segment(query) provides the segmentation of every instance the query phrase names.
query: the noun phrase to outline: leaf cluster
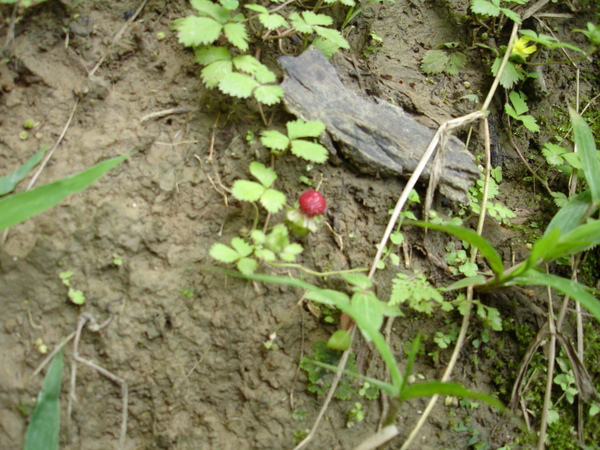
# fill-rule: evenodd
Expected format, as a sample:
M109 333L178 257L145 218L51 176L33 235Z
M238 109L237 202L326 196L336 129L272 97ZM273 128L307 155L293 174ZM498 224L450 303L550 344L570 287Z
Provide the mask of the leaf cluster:
M270 213L275 213L282 209L286 202L285 194L276 190L271 187L277 178L276 171L259 162L252 162L250 165L250 173L259 181L239 180L235 181L232 187L232 193L234 197L241 201L258 202Z
M421 70L427 74L434 74L445 73L448 75L457 75L465 66L467 61L467 57L464 53L455 50L453 51L450 49L454 49L460 45L460 43L454 42L442 44L436 49L427 51L424 56L421 63Z
M287 136L276 130L267 130L262 132L260 139L263 145L271 149L272 153L279 156L289 149L296 156L314 163L324 163L328 157L328 151L324 146L314 141L317 138L325 131L325 125L319 121L310 121L306 122L300 118L295 121L290 121L286 123L287 132Z

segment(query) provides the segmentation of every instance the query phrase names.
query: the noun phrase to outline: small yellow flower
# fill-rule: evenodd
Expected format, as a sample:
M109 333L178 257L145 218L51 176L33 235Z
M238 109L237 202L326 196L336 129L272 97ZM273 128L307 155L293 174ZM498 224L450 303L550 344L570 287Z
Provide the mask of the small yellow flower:
M511 56L516 56L525 59L537 50L537 46L535 45L527 46L527 44L530 40L528 36L523 36L516 41L511 52Z

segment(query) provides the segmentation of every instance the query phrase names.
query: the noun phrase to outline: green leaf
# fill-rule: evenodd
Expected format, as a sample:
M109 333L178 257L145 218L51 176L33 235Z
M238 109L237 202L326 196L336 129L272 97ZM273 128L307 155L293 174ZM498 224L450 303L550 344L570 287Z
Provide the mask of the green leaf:
M231 61L232 57L227 47L214 47L210 47L200 48L195 51L195 57L197 62L202 65L207 65L217 61Z
M186 46L190 46L209 45L217 40L223 28L221 24L211 18L190 16L184 19L181 23L179 28L178 39L180 43Z
M349 303L350 299L347 295L341 292L333 290L323 289L317 290L310 290L306 293L305 298L313 301L342 309L346 307Z
M324 14L317 14L311 11L302 11L302 17L307 24L311 26L325 26L325 27L329 26L333 23L333 19L329 16Z
M471 0L471 11L477 14L493 17L497 17L500 15L499 0L492 2L485 0Z
M274 182L277 178L276 172L271 168L267 167L263 164L259 162L252 162L250 165L250 171L253 176L258 179L263 186L268 188L271 187Z
M418 221L416 222L410 222L410 224L422 227L446 232L466 241L477 248L481 254L485 257L493 272L498 276L502 274L504 270L502 259L494 248L486 239L479 235L474 231L470 229L454 225L446 224L436 224Z
M249 5L244 5L244 7L253 11L258 12L262 14L269 14L269 12L267 8L261 5L255 4L251 4Z
M232 246L237 252L240 256L244 257L248 256L252 253L253 249L254 248L243 239L239 237L234 237L231 242Z
M232 72L224 77L220 82L218 87L223 93L240 98L246 98L251 97L253 90L260 84L250 76L244 74Z
M542 149L542 153L545 157L548 164L556 166L563 164L564 160L561 155L568 152L566 149L558 145L549 142L544 145L544 149Z
M477 286L485 284L487 278L483 275L477 275L472 277L464 278L446 287L439 289L445 291L449 291L453 290L462 289L469 286Z
M248 42L249 38L244 24L240 23L229 23L223 26L223 30L226 37L232 44L238 48L243 51L247 51L249 47Z
M258 86L254 91L253 94L257 101L263 104L270 106L279 103L284 96L284 91L280 86L268 85Z
M518 119L522 122L525 127L530 131L536 133L540 131L540 128L537 123L535 118L533 116L529 115L520 115Z
M573 109L569 108L575 141L581 156L581 160L585 176L590 189L593 203L600 204L600 162L597 155L594 139L589 127L583 118Z
M238 252L226 245L221 243L214 243L210 250L209 255L213 258L224 263L232 263L241 258Z
M69 298L72 302L73 303L77 305L83 305L85 302L85 296L81 290L77 290L70 288L68 291L68 296Z
M285 206L286 200L285 194L276 190L272 189L267 189L261 198L260 202L267 211L271 213L275 213L282 209Z
M60 424L60 397L62 381L63 363L63 348L54 357L44 380L42 388L38 396L38 401L27 430L25 437L24 450L37 450L41 449L50 450L59 450Z
M253 75L265 65L259 62L256 58L250 55L241 55L233 58L233 63L236 69L240 71L245 72L251 75Z
M243 258L238 261L237 266L238 270L243 274L247 275L251 274L255 271L258 266L258 262L254 259L250 258Z
M405 385L400 393L399 400L406 400L419 397L427 397L435 395L442 395L466 398L471 398L483 401L501 410L505 409L504 405L498 400L488 395L469 390L462 385L454 383L449 383L438 381L433 381L429 382L422 382L409 385Z
M330 60L334 53L338 51L340 47L334 43L329 40L321 38L322 37L318 37L312 41L312 46L313 46L322 52L327 59Z
M352 296L352 300L350 308L350 315L357 323L363 335L367 341L372 341L374 337L374 332L379 330L379 329L383 323L384 318L381 303L372 293L365 293L357 292Z
M510 100L512 104L517 115L521 115L529 111L529 109L526 103L526 99L525 95L521 92L512 91L509 95Z
M448 65L444 71L449 75L456 75L466 66L467 58L465 54L461 52L455 51L450 54L450 60Z
M291 140L308 137L318 138L325 130L325 125L320 121L309 121L305 122L302 118L294 121L287 121L286 126L288 131L288 135Z
M232 195L239 200L244 201L252 201L250 202L258 201L266 190L266 188L260 184L252 181L244 180L236 180L232 187Z
M443 72L449 61L448 55L446 51L437 49L433 49L426 52L422 60L421 66L421 70L426 74L438 74Z
M7 176L0 178L0 197L13 191L18 183L25 178L30 171L41 161L47 149L46 145L32 156L19 168Z
M227 23L230 18L230 10L208 0L191 0L191 5L202 15L208 16L213 18L213 19L221 24Z
M570 199L568 203L560 209L550 222L543 236L547 235L557 228L561 230L561 235L566 234L578 227L588 215L594 213L592 209L592 202L591 193L589 190L581 193Z
M201 77L206 86L210 88L214 88L218 86L220 81L225 77L232 73L232 69L233 69L231 61L215 61L202 69L201 73Z
M514 62L508 61L506 65L503 73L500 79L500 84L506 89L511 89L518 81L522 81L524 78L523 74L518 70ZM502 60L501 56L495 59L491 69L493 75L496 76L501 65Z
M337 330L330 338L327 343L327 347L334 350L343 351L347 350L350 346L352 341L350 332L347 330Z
M318 163L323 163L327 160L328 156L328 152L326 148L320 144L303 140L294 140L291 144L291 152L295 155L304 159L311 162Z
M262 84L271 83L277 82L276 81L276 77L274 73L268 69L265 65L261 64L261 65L255 73L254 75L257 81Z
M340 48L349 49L350 47L348 42L338 30L336 30L319 26L315 26L314 30L317 34L319 36L323 38L332 42ZM328 15L324 17L329 17Z
M505 8L500 8L501 12L506 15L509 19L513 20L515 23L520 24L522 23L520 16L515 12L509 9Z
M422 273L413 278L406 274L398 273L392 281L392 290L388 304L395 305L408 301L410 309L428 314L432 314L435 303L441 304L445 303L443 298L436 288L431 285Z
M589 293L586 287L574 281L554 275L534 271L530 271L524 276L516 279L511 283L523 286L530 285L535 285L548 286L561 292L569 296L578 302L584 307L600 321L600 302L593 295Z
M289 262L293 262L296 260L296 256L303 252L303 246L297 243L292 243L285 247L284 252L280 253L280 258L284 261Z
M229 10L230 11L237 9L239 6L239 1L237 0L220 0L220 2L223 6L225 8Z
M548 251L548 259L554 259L583 251L600 244L600 220L596 220L577 227L568 233L562 235L556 244Z
M288 147L290 145L290 141L287 136L278 131L274 130L268 130L261 132L260 140L263 145L271 149L277 150L281 152L285 151Z
M48 209L57 204L68 196L84 189L91 185L95 180L112 168L126 159L129 154L102 162L73 176L24 192L9 196L0 199L0 230L13 226Z

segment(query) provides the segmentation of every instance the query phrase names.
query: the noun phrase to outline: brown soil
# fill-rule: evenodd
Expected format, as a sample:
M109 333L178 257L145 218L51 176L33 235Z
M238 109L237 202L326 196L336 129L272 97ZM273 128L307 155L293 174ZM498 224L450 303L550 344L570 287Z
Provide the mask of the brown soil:
M299 289L250 284L204 270L215 262L207 255L214 242L228 243L243 227L252 227L254 208L225 195L222 186L230 187L237 178L245 178L250 161L269 161L267 149L245 139L249 131L257 136L264 127L252 103L233 100L203 87L192 53L181 46L169 24L192 11L185 0L149 1L139 17L113 45L113 38L125 23L124 14L137 8L141 2L87 0L72 8L67 1L50 1L29 9L11 33L7 25L2 29L8 38L0 68L0 176L14 170L42 145L53 146L75 110L64 138L36 184L51 182L118 155L134 152L126 161L83 192L72 196L55 208L11 229L0 253L0 281L3 312L0 325L0 449L21 449L28 418L42 381L30 376L43 359L34 342L39 338L51 349L74 330L84 311L103 322L112 310L115 320L99 333L83 331L79 353L128 382L129 414L126 448L253 448L272 449L293 448L295 431L309 429L324 399L307 391L305 374L297 367L303 354L311 353L315 340L326 340L336 327L315 318L307 308L297 308ZM491 80L480 60L486 55L479 49L469 50L469 66L460 76L424 76L419 67L424 52L444 42L469 41L457 18L466 12L467 2L398 1L369 7L348 31L353 50L369 93L396 102L431 124L471 111L474 104L457 100L469 90L485 94ZM342 160L307 171L293 156L286 156L277 164L278 186L291 200L306 188L298 179L303 174L319 183L330 204L330 219L344 246L325 228L303 240L302 264L322 271L369 266L393 205L405 182L358 175ZM120 424L121 388L87 366L79 365L71 434L63 426L62 448L116 449ZM469 408L439 404L414 448L466 448L473 434L454 431L467 418L490 448L513 442L522 432L512 426L498 432L499 415L490 407ZM350 449L375 431L381 409L380 402L358 399L333 402L311 449ZM522 348L513 333L498 334L505 342L503 351L486 352L468 346L453 379L475 390L493 393L500 358L516 361L522 357ZM392 345L403 368L404 345L420 333L427 336L426 353L436 349L431 337L436 331L449 329L448 320L460 324L460 316L444 314L425 317L407 311L407 318L395 320ZM505 141L505 172L510 176L501 196L511 208L534 208L528 217L541 218L540 198L523 178L526 173ZM443 258L445 238L433 235L425 243L416 231L409 235L413 269L423 270L434 283L448 282L448 276L424 252L423 247ZM549 93L538 92L535 105L541 112L574 97L576 86L570 70L551 67L545 75ZM405 403L398 422L404 434L393 443L398 449L423 410L426 398ZM356 345L359 367L370 377L385 378L381 362L361 339ZM520 232L491 224L487 233L508 259L524 248L509 245ZM414 370L428 380L440 377L451 350L441 351L438 365L424 354ZM81 307L68 303L59 272L73 270L72 284L86 294L86 304ZM352 63L340 55L333 60L347 81L358 89ZM365 420L348 429L345 422L355 401L361 401L366 412ZM395 268L388 268L377 277L378 295L386 300ZM585 10L572 21L560 20L555 23L567 37L571 28L585 28ZM67 423L66 406L71 349L65 357L63 425ZM145 115L175 107L188 112L142 121ZM384 43L366 60L365 47L373 45L368 33L376 33ZM264 46L262 60L275 69L276 47ZM523 132L517 139L523 150L541 146ZM24 141L19 136L27 119L40 123ZM267 350L263 344L276 329L278 350ZM535 324L534 313L526 309L518 318L519 323ZM274 127L282 127L288 116L276 106ZM589 72L582 96L598 88ZM92 77L88 74L103 55L107 57ZM474 322L472 337L480 336L481 324ZM13 10L4 5L0 10L7 19ZM502 315L516 313L499 303ZM515 373L503 373L508 385ZM292 412L306 411L300 421ZM125 262L115 266L114 254ZM157 41L159 31L168 37Z

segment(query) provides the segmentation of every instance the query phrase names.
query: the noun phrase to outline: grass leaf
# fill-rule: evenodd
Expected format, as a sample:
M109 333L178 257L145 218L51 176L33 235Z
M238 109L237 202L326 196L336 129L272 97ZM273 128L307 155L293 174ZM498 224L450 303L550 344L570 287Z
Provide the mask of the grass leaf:
M6 197L0 199L0 230L7 228L22 222L50 208L58 203L68 196L84 189L91 185L95 180L112 168L127 158L129 154L102 162L73 176L64 178L60 180L31 190Z
M59 450L60 422L60 395L62 382L63 362L63 348L54 357L44 380L42 389L39 394L37 404L26 432L24 450L37 450L41 449L50 450Z
M561 235L567 234L581 224L584 218L593 213L591 192L589 190L581 193L570 199L568 203L559 210L552 219L545 232L544 235L547 235L557 228L561 230Z
M19 182L25 178L28 174L42 159L47 149L46 145L32 156L19 168L7 176L0 178L0 197L13 191Z
M576 144L580 153L583 170L588 184L590 188L592 200L594 204L600 203L600 162L598 159L594 138L589 127L583 118L574 110L571 107L569 110Z
M501 410L505 409L504 405L498 400L488 395L472 391L462 385L454 383L449 383L438 381L432 381L430 382L422 382L404 386L400 393L400 400L405 400L418 397L427 397L435 395L446 395L464 398L471 398L483 401Z

